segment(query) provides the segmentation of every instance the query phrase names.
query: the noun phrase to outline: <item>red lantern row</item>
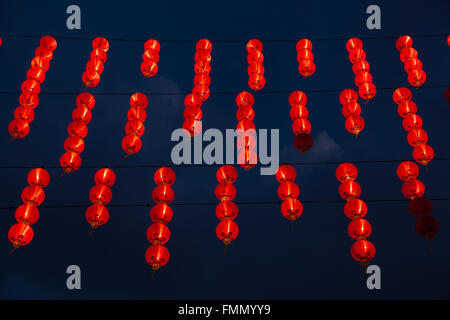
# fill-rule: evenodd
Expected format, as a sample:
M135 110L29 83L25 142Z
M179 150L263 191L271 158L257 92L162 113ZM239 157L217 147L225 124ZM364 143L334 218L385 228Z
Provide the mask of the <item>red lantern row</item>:
M89 193L89 198L93 204L86 211L86 219L90 225L93 230L100 226L104 225L109 219L109 212L106 206L112 199L112 192L110 188L115 184L116 176L112 169L104 168L97 171L94 178L96 185L92 187Z
M100 81L100 77L104 70L104 64L107 60L107 52L109 49L109 42L105 38L101 37L96 37L93 41L92 45L93 49L90 55L90 59L86 66L86 71L83 73L82 78L83 83L88 87L94 87L98 85Z
M93 95L84 91L78 95L76 99L76 104L77 106L72 113L72 118L73 120L68 127L68 131L69 137L65 140L64 145L66 152L60 157L60 164L62 168L66 173L70 173L79 169L81 166L82 161L80 155L84 150L85 144L83 139L87 136L88 132L87 124L91 121L92 117L91 111L95 105L95 99Z
M30 171L27 177L28 186L23 190L21 197L24 204L18 207L15 212L15 218L18 223L9 228L8 237L13 246L14 249L27 245L32 241L34 234L33 229L30 227L39 220L39 211L37 208L45 199L45 194L43 189L50 183L50 176L48 172L41 168L35 168Z
M233 184L237 179L237 170L231 165L224 165L217 170L216 177L219 183L215 189L215 195L220 202L216 207L216 215L221 221L216 228L216 234L219 240L223 242L227 246L234 240L236 239L239 233L239 229L237 224L234 221L238 214L238 206L232 201L236 196L237 191Z
M297 199L300 193L300 190L297 184L295 184L296 172L295 168L290 165L281 165L278 169L275 176L277 180L280 184L277 191L278 195L282 201L281 208L281 212L284 217L292 222L296 221L303 213L303 206L301 202Z
M142 74L146 77L152 77L157 74L158 70L158 63L160 59L159 53L160 51L160 43L156 40L150 39L145 42L144 47L143 62L141 65L141 70Z
M359 88L358 92L360 97L368 101L374 97L376 93L376 88L372 81L372 76L369 71L370 69L369 63L366 60L366 54L363 48L363 44L361 40L357 38L350 38L346 44L346 48L349 53L349 59L353 64L352 68L355 75L355 83Z
M211 66L210 64L212 57L211 58L212 45L210 41L206 39L202 39L197 42L196 49L194 70L196 74L194 78L194 87L191 94L187 95L184 101L185 108L184 115L185 120L183 124L182 128L186 130L186 134L191 137L197 136L202 130L201 124L202 114L201 107L203 102L209 98L210 94L209 86L211 82L211 79L209 75L211 71Z
M35 51L35 56L31 62L31 66L28 70L26 75L27 79L22 83L21 88L22 93L19 99L20 106L15 109L14 116L14 120L9 123L8 130L13 139L24 138L29 134L30 128L29 124L34 120L35 116L34 109L38 106L39 102L38 96L41 90L41 85L45 79L45 74L48 70L50 65L50 61L53 57L53 52L57 47L57 42L52 36L45 36L40 39L40 45Z
M421 117L417 113L417 105L412 100L412 92L408 89L403 87L395 90L393 96L394 102L398 104L398 114L403 118L402 127L408 132L407 139L409 144L414 147L413 154L413 158L418 162L426 166L434 157L434 151L432 147L427 144L428 140L428 135L425 130L422 129L423 121Z
M400 58L404 65L405 72L408 74L408 82L413 86L418 87L424 84L426 80L426 73L422 69L422 63L420 59L418 59L418 52L412 47L413 41L410 36L402 36L397 39L396 43L396 47L399 52L400 50Z
M296 46L297 54L297 60L299 64L299 73L305 77L309 77L315 73L316 67L313 61L312 44L310 40L306 39L302 39L297 42Z
M263 65L264 57L262 53L263 47L262 42L256 39L251 39L247 44L246 48L248 53L247 60L249 65L248 70L249 79L248 83L250 88L256 91L261 89L265 86L266 80L264 76L264 69Z
M144 133L145 129L144 122L147 119L146 108L148 105L148 100L145 94L141 93L136 93L131 96L130 101L130 108L127 114L128 121L125 127L126 136L122 140L121 144L123 149L127 154L127 156L139 152L142 146L142 142L140 138Z
M433 208L432 202L427 198L423 196L425 192L425 186L421 181L417 179L420 171L419 167L416 163L409 161L403 161L397 168L397 176L404 182L401 189L403 194L407 199L411 200L409 204L409 210L412 215L418 219L415 225L415 229L418 234L427 239L432 240L439 230L439 223L434 217L430 216Z
M371 242L366 240L372 232L372 228L369 222L365 219L363 219L367 213L367 206L365 202L359 199L361 192L361 187L355 180L358 174L357 168L352 163L341 163L336 170L336 177L341 183L339 189L339 193L342 198L347 201L344 207L344 212L347 217L352 220L348 227L348 233L350 237L356 241L351 248L351 254L353 258L364 266L367 266L374 257L376 252L375 246Z
M162 167L154 173L154 181L158 186L153 190L152 197L156 204L150 211L150 217L153 223L147 230L147 238L152 245L147 250L145 254L145 259L154 271L167 264L170 258L170 254L168 249L163 245L170 239L170 231L167 225L172 219L173 215L173 212L169 205L174 199L174 193L171 187L176 180L176 176L173 170L167 167Z
M361 106L357 102L358 98L358 94L352 89L344 89L341 93L339 97L340 102L342 105L342 113L346 119L345 123L345 127L347 131L357 136L364 128L365 122L361 114Z
M290 94L289 99L289 103L291 107L290 113L290 117L293 121L292 129L295 135L304 134L310 134L312 127L310 121L306 118L308 118L309 112L307 108L306 109L307 98L305 93L301 91L295 91Z
M236 113L236 117L238 121L237 127L236 127L238 135L237 144L237 148L239 151L238 158L238 162L245 170L249 170L257 164L258 159L257 154L254 150L256 147L256 140L255 136L256 132L256 127L253 121L255 116L254 110L252 107L254 103L254 98L251 93L244 91L238 94L236 98L236 102L238 109Z

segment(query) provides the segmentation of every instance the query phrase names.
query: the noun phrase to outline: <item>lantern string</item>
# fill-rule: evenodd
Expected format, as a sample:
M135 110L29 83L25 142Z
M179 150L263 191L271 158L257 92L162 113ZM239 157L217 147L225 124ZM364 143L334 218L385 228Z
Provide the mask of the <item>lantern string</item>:
M55 209L78 208L87 208L93 204L57 204L53 205L42 205L38 208L49 209ZM282 201L280 200L276 200L274 201L239 201L233 202L237 205L281 205ZM143 207L151 207L155 204L145 203L125 203L121 204L108 204L108 208L120 208ZM218 202L180 202L178 203L170 203L170 206L216 206ZM345 203L344 200L302 200L301 202L304 204L341 204ZM364 202L369 203L382 203L405 202L410 202L410 199L371 199L367 200L364 200ZM431 201L450 201L450 197L441 197L439 198L427 198ZM17 207L9 205L11 206L1 205L0 210L13 210Z
M192 92L148 92L142 91L141 93L152 96L186 96ZM340 92L345 88L331 88L327 89L305 89L301 91L308 93L333 93ZM130 96L137 91L124 91L122 92L96 92L95 95L98 96ZM42 95L77 95L81 92L77 91L46 91L39 94ZM291 90L275 90L261 91L257 94L290 94L297 89L293 89ZM210 95L237 95L242 91L226 90L224 91L218 91L210 92ZM444 88L450 87L450 84L437 84L435 85L424 85L419 88L423 89ZM5 95L12 94L21 94L21 91L13 90L2 90L0 93ZM377 87L377 90L381 91L392 90L396 90L398 86L396 87Z
M385 36L357 36L354 35L345 37L341 36L337 37L325 37L307 38L312 41L346 41L351 38L356 37L362 40L389 40L396 39L400 36L391 35ZM249 39L210 39L208 40L214 43L233 44L243 44L247 43ZM10 34L2 33L0 36L6 38L40 39L42 35L22 34ZM130 38L110 37L103 35L108 41L125 42L144 42L150 39L148 38L134 39ZM52 36L58 40L66 40L91 41L98 36L75 37L61 36ZM448 37L448 33L433 33L431 34L411 34L408 36L415 38L425 38ZM179 39L156 39L160 42L171 43L190 44L195 43L199 40ZM265 39L260 41L266 43L296 43L303 37L298 37L298 39Z
M82 169L99 169L107 167L111 169L148 168L154 168L158 169L162 167L176 168L209 167L219 167L226 164L182 164L178 165L172 164L132 164L130 165L86 165L79 168ZM350 162L354 164L367 164L390 163L399 163L405 161L412 161L409 159L381 159L379 160L357 160L327 161L316 161L294 162L281 162L280 165L285 164L295 166L304 166L327 165L338 165L345 162ZM61 169L61 166L57 165L50 165L46 166L38 165L30 166L32 165L0 165L0 169L32 169L38 167L44 169ZM445 157L432 158L432 162L439 161L450 161L450 155ZM265 166L261 163L257 163L255 167ZM428 166L425 166L427 171Z

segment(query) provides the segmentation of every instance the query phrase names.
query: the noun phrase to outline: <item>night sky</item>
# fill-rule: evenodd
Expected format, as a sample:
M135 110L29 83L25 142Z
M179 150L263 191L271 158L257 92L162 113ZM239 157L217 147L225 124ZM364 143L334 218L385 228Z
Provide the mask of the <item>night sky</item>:
M314 147L306 156L294 149L287 94L264 94L264 91L282 91L356 88L345 44L349 37L396 37L406 34L434 34L450 32L450 3L446 1L353 1L313 2L253 1L165 2L128 0L124 1L2 1L0 5L0 31L3 41L0 51L0 91L19 91L40 38L10 38L7 34L44 36L51 35L57 39L58 45L45 80L31 131L26 139L7 144L10 138L7 127L18 104L19 94L0 94L1 166L58 166L77 95L50 95L45 92L81 92L86 90L81 78L92 47L89 40L61 39L57 37L144 39L154 38L161 41L159 72L154 78L145 78L140 71L144 41L110 41L110 48L100 84L89 90L97 100L82 157L85 166L153 164L170 164L171 132L183 123L183 95L151 95L158 92L185 93L193 88L195 42L203 37L213 41L211 91L249 91L245 43L252 38L262 39L267 85L255 95L256 128L280 128L280 157L282 162L412 159L412 148L408 143L390 90L381 90L367 106L360 100L366 125L358 140L346 131L337 92L307 93ZM385 299L413 299L450 298L450 201L435 201L433 214L441 225L430 253L428 241L416 234L414 228L415 219L408 211L407 202L370 202L367 218L374 228L370 239L378 250L372 263L381 267L381 290L367 290L362 267L349 254L353 241L347 234L348 218L343 214L344 200L338 203L307 203L292 232L289 220L282 217L279 205L241 205L237 219L241 234L224 255L223 245L215 236L216 225L215 206L173 206L175 216L168 226L173 234L167 245L172 259L150 280L152 271L143 256L149 244L144 233L151 222L148 208L110 208L110 221L90 235L84 208L40 209L41 219L33 226L35 237L31 243L8 257L11 245L7 238L8 229L15 223L14 210L0 210L0 230L3 236L0 246L0 299ZM450 109L444 98L444 88L411 89L437 158L450 156L448 125ZM410 87L393 39L363 40L376 87ZM59 179L61 168L49 169L53 181L46 189L45 205L71 204L89 205L88 191L94 184L95 169L85 168ZM401 183L395 172L398 163L358 164L361 199L402 199ZM149 92L148 116L141 152L124 160L121 147L130 95L99 95L95 93L137 92ZM176 167L175 202L218 202L214 195L216 167ZM301 190L299 200L340 200L334 165L297 166L297 183ZM412 38L427 75L426 85L449 85L450 60L446 37ZM117 177L111 204L132 203L152 203L154 169L115 169ZM256 168L247 172L238 166L237 201L278 201L275 176L261 176ZM233 129L237 123L235 95L212 95L203 105L203 128ZM29 169L0 169L0 206L18 207ZM449 161L433 161L426 172L422 165L419 177L426 185L426 197L449 198ZM305 80L299 73L294 42L263 42L267 40L297 40L303 38L340 38L332 41L312 41L317 72ZM365 9L373 3L381 6L382 30L367 30ZM66 285L66 268L74 263L82 269L82 290L67 290ZM72 4L81 6L82 30L66 29L66 7ZM217 42L213 40L242 40L231 43ZM193 40L184 43L163 40Z

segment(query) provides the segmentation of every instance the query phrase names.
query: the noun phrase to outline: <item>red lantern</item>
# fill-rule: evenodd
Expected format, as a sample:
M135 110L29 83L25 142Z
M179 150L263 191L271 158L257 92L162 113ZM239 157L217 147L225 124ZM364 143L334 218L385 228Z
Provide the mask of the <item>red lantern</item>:
M403 63L404 63L409 59L413 58L417 58L418 54L417 50L411 47L407 48L405 48L401 50L400 54L400 58Z
M27 107L31 107L29 108L34 109L38 106L39 103L39 100L38 95L30 93L31 92L24 92L20 95L19 100L20 105Z
M157 223L157 222L165 224L169 223L172 219L173 215L173 211L172 210L169 206L164 203L159 203L152 207L152 208L150 212L150 217L153 222Z
M258 159L257 155L255 151L248 149L246 149L241 151L238 155L237 163L245 170L249 170L256 166Z
M309 112L307 108L305 106L301 105L297 105L291 107L289 115L290 115L291 120L295 121L296 120L303 118L303 119L307 119L309 114Z
M346 46L347 51L350 52L353 50L357 49L361 49L363 48L363 44L361 40L358 38L352 38L347 41Z
M77 170L81 167L81 158L77 153L71 152L66 152L61 156L60 160L60 164L63 169L66 173L70 173Z
M129 121L134 120L139 120L143 122L146 120L147 116L146 112L144 107L131 107L127 113L127 118Z
M31 185L35 185L44 188L50 183L50 177L49 173L45 170L41 168L35 168L30 171L27 177L27 182Z
M412 85L416 87L418 87L424 84L426 80L426 74L423 70L419 69L415 69L415 70L410 71L408 77L408 82Z
M21 246L24 246L30 243L33 238L34 233L32 228L27 224L23 223L17 223L10 228L8 234L8 238L13 245L14 248L17 248Z
M125 131L127 135L133 134L139 137L140 137L144 134L145 130L145 127L141 120L133 120L132 121L128 121L125 127Z
M376 86L372 83L363 83L359 88L358 92L360 97L363 99L368 100L372 99L375 95L376 93Z
M112 197L112 192L110 188L108 186L104 185L96 185L91 188L91 189L89 193L89 197L91 201L95 204L106 205L111 201Z
M248 83L250 88L254 90L259 90L263 88L265 86L266 80L264 76L260 74L252 74L254 75L250 75Z
M369 72L370 68L370 67L369 63L365 60L360 60L356 62L353 65L352 69L355 75L361 72Z
M345 203L344 210L344 212L346 216L350 219L354 220L356 219L363 218L367 213L367 209L368 211L367 205L363 200L357 199L353 199Z
M254 103L254 98L252 94L248 92L244 91L238 94L236 98L236 103L239 108L244 107L252 107Z
M171 169L167 167L162 167L157 170L154 175L154 180L157 185L165 185L172 186L176 179L176 175L174 171Z
M139 152L142 147L142 142L139 137L133 134L129 134L122 139L122 147L125 152L129 155Z
M358 96L358 95L355 90L351 89L345 89L340 93L339 100L342 105L343 105L350 102L357 102Z
M186 107L184 113L185 120L186 119L191 119L196 121L200 121L202 119L202 115L203 115L200 107Z
M158 53L160 50L160 44L157 40L151 39L150 39L146 41L144 45L144 49L147 50L152 49L157 51Z
M417 198L421 198L424 195L425 191L425 186L420 180L416 179L413 180L405 181L402 186L402 192L405 197L411 200L413 200Z
M255 50L260 51L264 50L263 49L263 46L261 41L257 39L253 39L249 41L248 42L246 46L247 50L249 53Z
M361 116L357 115L352 115L347 118L345 124L346 129L351 133L358 135L363 129L365 125L364 119Z
M84 124L88 124L91 120L92 119L92 115L89 109L85 107L76 107L72 113L72 118L74 121L78 121L84 123Z
M355 116L359 116L361 113L361 109L360 105L356 102L347 102L349 103L345 103L342 108L342 114L343 114L345 118L347 118L353 115Z
M85 215L88 222L93 229L94 229L105 224L109 219L109 212L107 208L103 205L101 204L95 203L89 207L88 208Z
M76 136L71 136L67 138L64 143L64 147L67 152L73 152L79 154L83 152L85 147L85 143L84 142L80 137Z
M129 102L131 107L141 107L146 108L148 105L148 99L145 94L141 93L134 93L130 98L130 102Z
M353 220L348 226L348 233L351 238L357 240L364 240L368 238L372 232L372 228L370 224L367 220L360 218Z
M357 198L361 195L361 188L359 184L355 181L349 180L342 183L339 188L339 193L342 198L347 201Z
M296 45L296 50L299 51L303 49L312 50L312 44L310 40L308 39L302 39L298 41Z
M421 70L422 68L422 63L419 59L415 58L410 58L405 62L404 67L405 71L408 73L412 72L414 70Z
M95 173L94 179L95 183L99 185L104 185L108 187L112 187L115 183L116 181L116 177L115 172L108 168L103 168L99 170Z
M96 71L91 69L87 69L83 74L82 76L82 80L84 84L88 87L94 87L98 85L100 81L100 74Z
M45 36L40 39L40 46L41 46L50 50L53 51L57 48L57 42L53 37L49 36Z
M401 163L400 164L397 169L397 174L399 178L403 181L408 181L413 180L417 178L419 174L419 169L418 165L413 162L409 161L405 161Z
M220 240L226 245L230 244L232 241L236 239L239 233L239 229L237 224L232 220L228 219L223 219L218 225L216 229L216 234L219 240Z
M38 81L34 80L25 80L22 84L21 88L22 92L30 92L30 93L38 95L40 93L41 89L40 84Z
M406 115L402 122L402 125L405 130L405 131L409 132L413 129L419 129L421 128L423 124L423 120L422 119L419 115L411 113Z
M358 73L355 78L355 83L358 87L363 85L365 83L371 83L373 79L371 74L370 73L365 71L362 71Z
M308 77L315 73L316 67L313 61L309 60L301 60L299 64L299 73L305 77Z
M420 197L420 198L413 199L413 200L409 202L409 210L412 215L418 218L421 218L430 215L433 209L433 207L432 203L428 198L424 197Z
M223 200L225 201L221 201L216 207L216 210L215 210L217 218L221 220L228 219L234 220L237 217L238 213L238 209L237 205L233 202L229 200Z
M412 38L409 36L405 35L398 38L396 42L396 47L398 51L400 51L406 48L411 48L413 44Z
M252 122L255 117L255 113L253 108L248 106L242 106L240 107L239 107L236 113L236 117L238 121L242 121L242 120L246 119Z
M79 107L84 107L90 109L90 110L94 108L96 102L94 97L92 94L85 92L83 92L78 95L76 99L76 105Z
M32 68L36 67L41 69L45 72L47 72L48 71L50 66L49 61L49 60L44 57L40 56L37 56L33 58L31 62L31 66Z
M158 66L156 62L152 60L145 60L141 65L141 71L143 75L147 77L151 77L157 74L158 70Z
M302 152L306 152L310 150L312 148L313 144L313 139L311 135L309 134L299 134L295 136L294 141L294 147L298 150Z
M216 177L220 184L221 183L234 183L237 179L237 172L235 168L231 165L223 165L217 170Z
M370 242L366 240L358 240L352 245L351 252L352 257L357 261L361 263L361 265L366 266L368 265L370 261L374 258L376 251L375 246Z
M103 73L104 69L104 65L102 61L98 60L90 60L86 65L86 70L89 70L97 72L100 76Z
M35 115L33 109L32 109L28 107L20 106L16 108L14 112L14 118L17 120L23 120L27 122L28 124L32 122L34 119Z
M285 165L287 164L279 166L279 167L275 175L276 178L279 183L284 183L282 182L288 181L292 182L295 180L296 176L296 171L294 167L290 165Z
M353 164L349 163L342 163L337 167L336 172L336 176L338 180L342 183L346 181L356 180L358 173L357 169Z
M425 130L418 128L420 129L411 129L408 134L407 137L408 143L412 146L414 147L419 145L424 144L428 141L428 136Z
M248 70L249 79L248 81L249 87L254 90L258 90L262 89L265 85L266 80L264 76L264 68L262 64L264 60L264 56L262 52L263 46L261 42L256 39L251 39L247 44L247 50L248 52L247 61L249 65ZM239 107L241 106L239 102L238 103L239 95L236 101Z
M256 127L252 120L244 119L240 121L239 121L237 125L236 129L238 132L238 134L243 134L247 131L251 130L256 130ZM249 134L252 134L252 131L250 131ZM239 131L240 130L243 132L239 133Z
M103 63L105 63L107 60L107 56L106 52L101 49L94 49L91 51L90 58L92 60L99 60Z
M160 245L151 245L147 250L145 254L145 258L147 262L151 266L154 271L158 270L165 265L166 265L170 258L170 254L168 249L164 246Z
M32 67L34 68L30 68L27 72L27 79L37 81L40 85L45 79L45 72L41 69L37 67ZM33 92L31 93L36 94L38 94L39 93Z
M98 37L94 39L92 45L94 50L96 49L100 49L106 52L109 50L109 43L106 38L100 37Z
M185 99L184 102L185 107L196 107L200 108L202 106L202 102L201 97L195 94L191 93L192 94L188 94Z
M39 56L48 60L52 60L53 56L53 51L47 48L40 46L35 50L35 56Z
M359 61L364 60L366 59L366 55L365 51L361 48L356 48L350 51L349 52L349 60L353 63L355 63Z
M308 119L302 118L301 118L294 121L292 127L293 130L296 135L301 134L308 134L310 133L312 128L311 124Z
M201 73L200 74L196 74L194 77L194 85L204 85L208 87L211 83L211 79L209 75ZM209 55L209 59L211 59L211 55Z
M303 207L302 203L298 200L293 198L287 198L282 202L281 209L282 215L289 220L294 221L300 217L302 215L303 211Z
M439 224L437 220L434 217L430 216L426 216L421 218L420 218L416 221L415 228L416 232L423 237L427 239L432 240L439 230Z
M173 201L174 197L174 193L170 186L168 185L159 185L153 190L152 195L153 200L157 203L169 204Z
M154 245L164 245L170 238L170 231L168 227L164 224L162 223L155 223L151 225L150 225L146 233L148 241L152 243Z
M412 94L410 90L406 88L402 87L395 90L393 95L393 99L396 104L400 104L402 102L406 101L410 101L412 98Z
M215 187L215 197L221 201L230 200L230 201L234 199L237 193L236 189L232 183L221 183Z
M288 198L298 198L300 191L298 185L293 182L289 181L284 181L286 182L282 182L278 188L277 192L279 197L283 200L284 200Z
M290 94L289 99L289 105L290 103L291 107L298 106L305 106L307 103L307 97L305 93L301 91L294 91Z
M40 187L36 185L30 185L24 189L21 196L24 203L27 203L35 206L39 206L45 199L45 195L44 190Z
M413 156L416 161L424 165L426 165L433 159L434 155L434 151L432 147L426 144L421 144L417 146L416 146L413 151Z
M15 219L16 217L17 222L26 224L31 225L32 225L38 221L39 217L39 211L34 205L27 203L25 203L17 208L15 212Z
M404 101L398 104L398 113L401 117L405 118L407 116L411 114L416 114L417 112L417 105L412 101L406 100L408 101Z
M200 134L202 130L202 122L194 119L185 119L184 123L183 123L182 127L184 130L184 132L187 136L194 137Z
M88 132L88 129L86 125L82 122L77 121L73 121L68 127L68 134L71 136L77 136L83 139L87 136Z

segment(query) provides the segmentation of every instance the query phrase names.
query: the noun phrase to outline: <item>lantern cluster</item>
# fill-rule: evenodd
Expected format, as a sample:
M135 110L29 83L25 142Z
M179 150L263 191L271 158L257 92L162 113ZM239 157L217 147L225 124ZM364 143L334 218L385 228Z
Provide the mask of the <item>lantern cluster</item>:
M143 61L141 65L141 70L142 74L146 77L152 77L157 74L158 70L158 63L160 58L159 54L160 50L160 43L156 40L150 39L145 42L144 47Z
M352 89L344 89L341 93L339 97L340 102L342 105L342 113L346 119L345 123L345 127L347 131L357 136L363 129L365 125L365 121L361 115L361 106L357 103L358 98L358 94Z
M296 172L295 168L290 165L280 165L275 175L277 180L280 184L277 191L278 195L282 201L281 208L281 212L284 217L292 222L293 222L302 215L303 211L303 205L298 199L300 192L298 185L294 182L296 177Z
M289 99L289 103L291 107L290 114L290 118L293 120L292 129L295 135L308 134L311 132L312 127L310 122L308 119L309 112L307 108L306 109L307 98L305 93L301 91L295 91L290 94Z
M85 217L88 222L93 230L100 226L104 225L109 219L109 212L106 206L112 199L112 192L110 188L115 184L116 179L116 175L111 169L107 168L102 168L95 173L94 180L96 185L92 187L89 193L89 197L93 205L90 206L86 211Z
M297 54L297 60L299 64L299 73L305 77L305 78L310 76L314 74L316 67L313 61L312 44L310 40L306 39L302 39L297 42L296 46Z
M151 245L147 250L145 254L145 259L154 271L167 264L170 258L170 254L168 249L163 245L170 239L170 231L167 225L172 219L173 215L173 212L169 205L174 199L174 192L171 187L176 180L176 176L173 170L167 167L162 167L154 173L154 180L157 185L157 187L153 190L152 197L156 205L150 210L150 218L153 223L147 230L147 238Z
M256 147L256 127L253 121L255 116L254 110L252 107L254 103L254 98L251 93L244 91L238 94L236 98L236 103L238 107L236 114L236 116L238 123L236 128L238 136L237 141L237 148L239 151L238 158L238 162L245 170L249 170L257 164L258 159L257 154L254 150Z
M418 234L427 239L432 240L439 230L439 224L437 220L430 215L433 208L432 202L427 198L423 196L425 192L425 186L421 181L417 179L420 171L419 167L416 163L409 161L403 161L397 168L397 176L404 182L401 189L404 196L410 200L409 206L409 210L412 215L418 219L415 225L415 229Z
M78 95L76 99L76 104L77 106L72 113L72 118L73 120L70 124L67 129L69 137L65 140L64 145L66 152L60 157L60 165L66 173L70 173L79 169L82 162L80 155L84 150L85 146L84 138L87 136L88 132L87 124L91 121L92 117L91 111L95 105L95 99L93 95L84 91Z
M212 45L210 41L206 39L202 39L197 42L196 47L194 71L195 71L194 86L191 94L187 95L184 101L185 108L184 115L184 122L182 128L186 130L186 134L191 137L197 136L201 132L202 128L201 122L202 116L201 106L203 102L209 98L210 94L209 86L211 82L211 79L209 75L211 71L211 66L210 64L212 57L211 58Z
M363 49L363 45L362 41L358 38L350 38L346 44L346 48L349 53L349 59L353 65L352 69L355 75L355 83L359 89L358 91L360 98L367 100L366 103L375 96L376 92L376 87L372 82L373 78L369 71L370 69L369 63L366 60L366 54Z
M219 240L223 242L227 246L234 240L236 239L239 233L239 229L234 220L238 214L238 207L233 201L237 193L236 189L233 184L237 179L237 170L231 165L224 165L217 170L216 177L219 183L215 189L215 195L220 202L216 207L216 215L221 221L216 228L216 234Z
M432 147L427 144L428 140L428 135L424 129L422 129L423 121L421 117L417 113L418 107L412 100L412 94L409 89L402 87L395 90L393 95L393 99L396 104L398 104L398 114L403 118L402 127L408 132L407 137L407 141L413 148L413 158L419 163L426 165L434 158L434 151Z
M266 80L264 76L264 67L263 65L264 57L262 53L263 47L262 42L256 39L253 39L248 42L246 47L248 52L247 59L248 65L249 63L248 72L249 78L248 83L250 88L256 91L261 89L265 86Z
M29 124L34 120L35 116L34 109L38 106L39 102L38 96L41 90L41 85L45 79L45 74L48 70L50 65L50 61L53 57L53 52L57 47L57 42L52 36L45 36L40 39L40 44L35 51L35 56L31 62L31 66L28 70L26 75L27 79L22 83L21 88L22 93L19 99L20 106L15 109L14 114L14 120L9 123L8 130L13 139L24 138L29 134L30 128Z
M356 241L351 248L351 254L353 258L364 266L367 266L374 257L376 252L375 246L370 241L366 240L372 232L372 228L369 222L365 219L363 219L367 213L367 204L359 198L361 193L361 187L355 180L358 174L357 168L352 163L341 163L336 170L336 177L341 183L339 189L339 193L342 198L347 201L344 207L344 212L347 217L352 220L349 224L348 229L349 236Z
M144 133L145 129L144 122L147 118L146 109L148 105L148 100L145 94L141 93L136 93L131 96L130 101L130 108L127 114L128 121L125 127L125 131L126 135L122 140L121 144L123 149L127 154L127 156L134 154L140 151L142 146L142 142L140 138Z
M100 37L96 37L92 43L93 49L90 55L90 59L86 65L86 69L82 76L82 80L84 84L88 87L94 87L98 85L100 81L100 77L104 70L104 64L107 60L107 52L109 49L109 43L106 38Z
M404 69L408 76L408 82L413 86L418 87L424 84L426 80L426 73L422 69L422 63L420 59L418 59L418 52L412 47L413 41L411 37L406 35L398 38L396 42L396 47L400 54L400 58L404 65Z
M29 172L27 179L28 185L23 191L21 197L24 204L18 207L15 212L15 218L18 223L9 228L8 237L13 246L14 249L27 245L32 241L34 233L31 226L39 220L39 211L37 208L45 199L45 194L43 189L50 183L50 176L48 172L41 168L35 168Z

